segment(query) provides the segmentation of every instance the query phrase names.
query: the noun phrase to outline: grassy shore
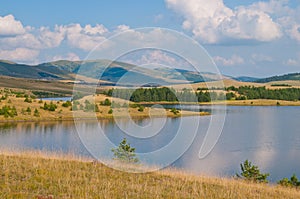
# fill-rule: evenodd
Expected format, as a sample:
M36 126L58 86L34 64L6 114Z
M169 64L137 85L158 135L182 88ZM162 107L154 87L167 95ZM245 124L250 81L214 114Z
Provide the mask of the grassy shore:
M62 101L53 101L34 99L29 98L31 103L25 101L26 97L17 97L16 94L10 93L0 89L0 97L7 95L6 99L0 99L0 109L5 106L15 107L16 109L17 115L10 117L5 117L4 115L0 115L0 122L39 121L66 121L74 119L74 114L78 118L87 120L95 117L95 116L99 119L110 119L114 117L126 117L130 116L132 118L159 117L177 117L186 116L205 115L209 115L209 113L203 112L184 111L184 109L177 114L172 113L171 111L160 108L143 107L143 111L139 110L139 106L135 107L123 107L124 104L130 105L134 104L125 100L115 98L111 98L100 94L92 96L87 96L77 101L77 110L71 110L71 106L65 107ZM113 109L109 106L100 105L105 99L109 99L114 102L117 106ZM54 111L44 110L43 107L45 103L49 104L52 103L58 107ZM86 102L87 100L92 106L92 110L85 110ZM38 117L33 113L36 109L38 112ZM94 110L94 106L97 106L97 111ZM24 91L29 93L30 96L30 91ZM111 108L113 112L109 112ZM30 109L30 111L26 110Z
M21 153L2 151L0 154L0 162L1 166L0 175L0 198L215 198L281 198L300 198L300 190L262 184L254 184L232 179L225 179L200 176L196 176L171 169L152 173L135 174L118 171L109 168L99 163L96 163L91 160L78 158L71 156L64 156L52 154L48 155L41 152L21 152Z

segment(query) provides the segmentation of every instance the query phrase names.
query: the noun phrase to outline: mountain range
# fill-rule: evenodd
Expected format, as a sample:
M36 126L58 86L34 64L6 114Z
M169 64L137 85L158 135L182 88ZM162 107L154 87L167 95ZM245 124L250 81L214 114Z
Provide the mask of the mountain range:
M0 60L0 76L4 76L20 78L25 78L43 80L75 80L77 72L82 76L97 80L98 79L113 84L120 81L129 84L136 84L140 82L147 82L164 85L187 83L194 83L208 81L213 81L223 79L233 79L238 81L264 83L273 81L296 80L300 80L300 73L295 73L269 77L265 78L245 77L239 77L221 76L211 73L202 73L180 69L164 68L156 68L150 69L122 62L112 62L108 60L69 61L64 60L44 63L36 65L32 65L20 64L4 60Z

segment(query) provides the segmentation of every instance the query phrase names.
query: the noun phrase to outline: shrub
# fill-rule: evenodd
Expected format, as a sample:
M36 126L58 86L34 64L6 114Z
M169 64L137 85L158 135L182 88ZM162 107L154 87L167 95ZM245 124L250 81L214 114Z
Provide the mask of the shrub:
M72 105L71 101L67 101L63 103L62 106L64 107L68 107L72 106Z
M107 97L104 101L100 102L100 105L107 106L111 106L112 103L111 102Z
M293 175L289 180L288 178L284 178L281 180L276 183L280 185L282 185L280 186L294 187L300 187L300 182L294 173Z
M143 112L144 110L144 106L140 106L138 109L139 112Z
M249 161L247 159L244 163L240 164L241 172L240 174L236 174L237 177L240 178L250 181L255 182L262 183L266 183L268 182L267 178L269 175L269 173L262 174L259 169L258 166L252 165L253 164Z
M30 98L26 97L24 101L24 102L31 103L32 103L32 100Z
M35 117L39 117L40 115L39 111L36 109L34 111L34 115Z
M111 150L114 154L114 159L117 160L128 163L135 163L139 162L139 160L136 156L135 152L135 148L131 147L129 143L127 141L125 137L120 143L118 147L119 148L116 148Z
M57 107L57 105L52 102L48 105L46 102L45 102L43 107L42 107L44 110L55 111Z
M171 112L175 115L177 115L179 112L180 111L175 108L173 108L169 111Z

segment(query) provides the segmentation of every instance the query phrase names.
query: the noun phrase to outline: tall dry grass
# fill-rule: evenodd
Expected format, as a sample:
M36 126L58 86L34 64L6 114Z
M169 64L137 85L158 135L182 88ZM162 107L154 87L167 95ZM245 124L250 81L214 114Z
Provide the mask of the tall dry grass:
M93 162L92 160L79 158L71 155L67 156L52 154L46 154L43 152L14 152L2 151L0 154L0 198L152 198L238 198L300 198L300 194L299 190L261 184L249 184L245 182L232 179L213 178L201 176L195 176L171 169L152 173L135 174L118 171L107 167L102 164Z

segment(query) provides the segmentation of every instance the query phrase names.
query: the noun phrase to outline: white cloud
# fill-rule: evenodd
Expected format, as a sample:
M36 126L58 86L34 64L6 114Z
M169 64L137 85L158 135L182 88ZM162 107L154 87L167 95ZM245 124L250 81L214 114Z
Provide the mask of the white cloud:
M299 66L299 64L298 60L293 59L289 59L285 62L283 63L289 66Z
M272 62L273 60L274 59L270 56L262 54L258 54L254 53L256 54L252 54L252 56L251 56L254 62Z
M244 63L244 59L243 58L239 56L234 54L235 55L233 55L229 58L225 58L220 56L216 56L214 57L213 58L217 65L226 66L233 66L237 65L242 64Z
M66 32L66 39L69 45L73 47L81 49L87 51L89 51L96 47L97 45L106 39L105 35L102 35L107 32L104 30L103 26L100 26L92 27L89 25L82 28L80 24L70 24L72 25L64 26L63 28Z
M291 38L292 38L298 41L299 43L300 41L300 24L294 24L288 31L289 34Z
M22 62L32 62L36 61L37 58L39 54L39 51L25 48L17 48L13 50L0 50L0 59L9 60L17 61Z
M38 34L37 37L40 43L40 48L51 48L58 47L61 43L63 40L65 36L65 32L63 28L64 27L58 26L56 25L53 32L48 28L50 27L42 27L38 30Z
M92 27L92 26L88 24L89 25L87 25L83 28L83 32L90 35L102 35L108 32L108 30L101 24L96 24L96 26Z
M8 15L3 17L0 16L0 36L17 35L25 33L25 29L20 21L15 20L14 16L12 15Z
M60 55L57 55L52 58L52 61L64 60L75 61L79 61L80 59L78 55L74 53L68 53L68 54L64 56Z
M41 43L37 38L36 36L30 33L24 33L24 34L7 37L0 37L0 50L2 49L9 50L7 49L24 48L40 49L42 48L42 44Z
M119 32L126 31L130 30L130 27L126 25L122 24L124 25L121 25L117 26L116 32Z
M126 55L121 58L122 61L137 65L150 65L152 64L157 65L155 64L170 66L170 67L178 65L178 59L177 59L173 56L172 56L168 53L165 52L161 50L147 49L140 49L142 50L132 52L131 54Z
M274 22L272 18L267 13L252 6L247 7L241 6L234 9L227 8L223 2L223 0L213 0L209 1L203 0L189 0L185 1L177 0L166 0L167 6L184 17L183 28L189 30L191 30L195 37L205 43L214 43L223 42L229 40L255 40L265 42L280 38L282 34L278 23Z

